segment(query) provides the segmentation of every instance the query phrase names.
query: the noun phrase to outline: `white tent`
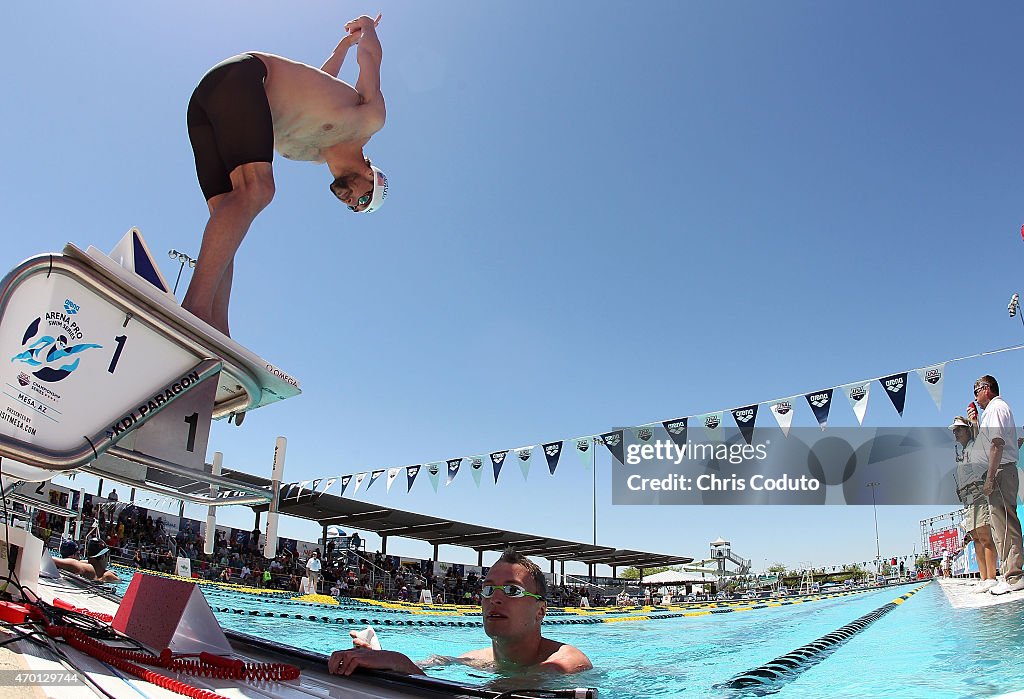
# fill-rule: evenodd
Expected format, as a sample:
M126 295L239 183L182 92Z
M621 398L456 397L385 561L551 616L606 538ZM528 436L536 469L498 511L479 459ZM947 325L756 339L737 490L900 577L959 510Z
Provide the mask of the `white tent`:
M694 572L667 570L665 571L643 577L641 584L669 585L682 583L694 580Z

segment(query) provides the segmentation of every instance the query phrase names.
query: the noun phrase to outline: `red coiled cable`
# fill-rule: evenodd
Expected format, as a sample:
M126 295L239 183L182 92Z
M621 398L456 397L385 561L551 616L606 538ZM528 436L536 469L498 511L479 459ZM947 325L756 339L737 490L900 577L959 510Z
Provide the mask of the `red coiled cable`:
M175 658L169 649L164 649L158 657L141 652L109 646L90 637L78 628L48 625L45 629L50 636L63 638L73 647L134 676L175 692L197 699L212 699L221 695L173 679L135 664L140 663L164 668L178 673L214 678L262 682L291 680L300 677L299 667L280 663L245 663L240 660L223 657L208 653L201 653L199 660Z
M105 623L112 623L114 616L107 614L98 612L94 612L82 607L77 607L65 601L55 597L53 601L53 606L62 609L77 612L98 620Z

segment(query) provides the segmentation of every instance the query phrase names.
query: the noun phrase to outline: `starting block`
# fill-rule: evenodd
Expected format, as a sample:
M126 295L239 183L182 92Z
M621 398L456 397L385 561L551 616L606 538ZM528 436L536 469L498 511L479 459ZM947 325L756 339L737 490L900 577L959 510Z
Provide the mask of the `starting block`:
M47 480L59 472L77 470L95 461L97 470L132 481L144 481L151 466L104 454L112 445L193 471L204 471L211 419L228 418L300 394L299 381L182 309L158 270L138 230L132 228L109 256L90 246L86 252L69 243L61 254L46 254L26 260L0 281L0 356L8 360L0 362L0 448L4 476L22 480Z

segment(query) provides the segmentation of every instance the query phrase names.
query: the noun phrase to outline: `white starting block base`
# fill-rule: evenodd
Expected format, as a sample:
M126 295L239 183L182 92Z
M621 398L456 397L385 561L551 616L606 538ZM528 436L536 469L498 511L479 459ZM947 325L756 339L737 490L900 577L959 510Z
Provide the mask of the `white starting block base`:
M0 360L0 435L0 457L4 458L4 475L23 480L45 480L55 474L85 467L113 445L192 471L204 471L211 419L239 416L250 410L297 395L301 389L294 378L182 309L168 289L137 229L132 229L113 251L117 261L91 246L86 253L69 243L61 254L44 255L25 261L6 276L0 286ZM143 470L122 460L99 467L138 482L144 479Z
M988 593L981 593L977 592L978 579L938 578L937 582L953 608L958 609L975 609L996 606L1008 603L1024 601L1024 590L1009 593L1002 595L992 595Z

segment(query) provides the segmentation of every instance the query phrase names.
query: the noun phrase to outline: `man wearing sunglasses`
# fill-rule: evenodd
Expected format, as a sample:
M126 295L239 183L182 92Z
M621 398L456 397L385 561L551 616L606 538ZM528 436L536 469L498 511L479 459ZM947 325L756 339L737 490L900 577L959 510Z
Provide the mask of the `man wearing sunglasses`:
M1018 456L1018 442L1015 419L1008 404L1000 397L998 382L990 375L984 375L975 382L974 391L976 400L984 412L980 424L979 440L987 441L988 468L982 491L988 497L992 532L998 555L1001 580L987 591L994 596L1024 590L1024 550L1021 525L1016 512L1019 477L1017 466ZM968 420L977 421L977 412L971 405L968 409Z
M220 331L228 335L228 308L233 272L233 258L255 217L271 202L275 191L272 164L274 149L287 159L326 163L332 177L330 192L353 212L370 213L380 208L389 190L386 176L363 153L363 147L385 123L386 111L380 88L381 46L375 30L382 16L362 16L345 24L346 35L320 69L271 54L251 52L232 57L212 68L195 89L187 109L187 124L199 181L211 215L203 234L197 265L181 306ZM337 78L349 48L356 45L359 74L355 87Z
M457 658L442 658L435 656L421 667L400 652L373 650L352 632L354 649L333 652L327 667L332 674L349 675L359 667L393 671L409 674L424 674L422 668L431 665L456 662L504 673L543 672L569 674L587 670L593 667L586 655L575 647L546 638L541 635L541 624L546 612L546 582L544 574L537 565L509 547L489 570L481 588L483 623L484 632L491 638L491 646L469 652Z

